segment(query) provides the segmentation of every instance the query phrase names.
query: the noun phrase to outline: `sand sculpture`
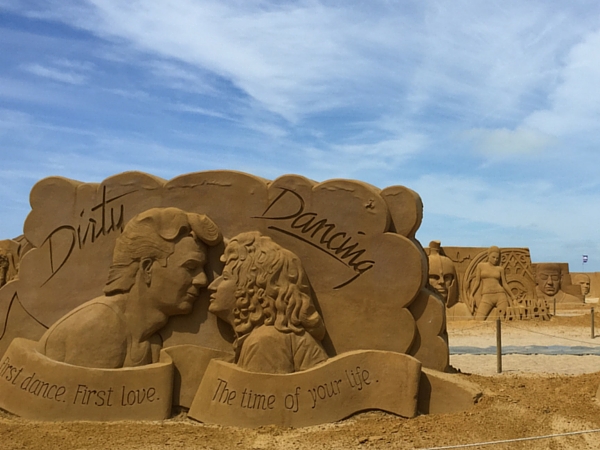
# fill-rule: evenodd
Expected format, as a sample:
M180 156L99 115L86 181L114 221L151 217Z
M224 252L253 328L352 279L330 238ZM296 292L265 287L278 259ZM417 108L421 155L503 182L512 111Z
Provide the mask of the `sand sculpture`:
M217 171L188 174L168 181L137 172L124 173L93 185L53 176L35 185L30 196L32 208L24 227L24 235L31 248L21 259L19 277L0 289L1 352L0 369L0 407L27 418L50 420L84 420L159 419L169 417L171 404L191 408L189 417L217 423L256 426L272 423L299 426L337 420L360 410L376 408L411 417L419 411L442 411L473 403L474 390L441 374L449 365L443 301L426 286L426 255L414 236L421 220L422 206L417 194L399 185L381 190L357 181L337 180L318 183L291 174L270 182L244 173Z
M537 318L548 319L550 314L545 298L536 296L535 276L528 249L522 248L503 248L497 250L499 254L498 271L503 270L505 275L505 282L488 280L493 286L492 291L498 290L498 299L503 300L506 295L508 309L500 317L506 320L513 320ZM429 256L429 272L432 276L429 283L432 287L436 285L435 274L439 265L437 253L450 260L443 263L445 267L453 266L456 275L458 294L458 301L452 305L448 304L446 314L450 319L467 320L475 317L483 287L480 279L480 286L473 296L479 264L488 262L489 249L470 247L441 247L439 241L432 241L426 251ZM498 309L495 304L486 316L496 318ZM501 292L497 285L507 287ZM443 289L440 290L442 297L444 297Z
M428 277L429 283L440 295L444 301L447 308L454 306L458 301L458 282L456 270L453 262L441 252L441 241L432 241L429 245L428 265L429 269Z
M209 311L220 317L232 326L236 336L234 347L236 355L235 361L239 367L252 372L271 373L291 373L308 369L328 359L321 343L326 331L322 318L315 308L305 272L298 257L275 243L272 239L257 232L245 232L231 239L227 245L223 257L224 266L222 275L215 279L208 289L212 289Z
M9 262L8 255L2 252L0 252L0 287L7 283L7 275L9 267Z
M177 208L153 208L134 217L125 227L121 235L117 238L104 295L81 305L54 323L40 340L36 350L54 360L83 367L111 368L134 367L158 361L162 341L156 333L167 323L169 316L190 313L201 289L207 286L207 277L203 269L207 261L206 245L214 245L220 241L220 234L215 224L205 216L197 214L189 214Z
M591 281L589 275L585 274L576 274L574 277L574 284L579 285L581 288L581 293L584 297L584 299L590 293L591 287Z
M582 303L581 299L573 295L566 292L562 289L562 270L559 264L553 263L541 263L537 265L535 270L536 290L538 297L544 299L547 304L551 305L555 300L557 304L575 303L576 304Z
M14 240L2 240L0 243L0 288L15 278L18 273L20 244Z
M479 263L475 269L475 275L470 292L474 309L475 317L478 320L485 320L493 308L496 307L500 317L505 317L514 300L513 293L509 290L504 268L500 264L500 251L498 247L493 246L488 249L488 253L487 260Z

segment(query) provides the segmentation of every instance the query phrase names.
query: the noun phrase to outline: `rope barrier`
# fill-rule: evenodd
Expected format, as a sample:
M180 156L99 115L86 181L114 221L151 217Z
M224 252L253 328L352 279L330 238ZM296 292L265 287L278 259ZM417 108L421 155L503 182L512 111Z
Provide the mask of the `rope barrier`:
M504 320L503 325L509 327L532 333L564 340L597 346L600 346L600 343L575 339L556 335L532 330L522 327L518 326L513 323ZM464 330L471 330L479 327L486 326L491 326L495 325L494 322L484 321L470 327L462 327L456 330L457 334Z
M516 325L506 322L503 325L524 331L545 336L556 338L569 341L591 345L596 346L600 346L600 343L598 343L587 341L579 340L571 338L559 336L547 333L540 332L517 326Z
M434 447L422 448L417 450L443 450L467 448L471 447L495 445L508 443L528 441L545 439L586 434L596 433L600 432L600 429L595 429L589 430L561 433L548 435L520 438L484 442L468 444L463 444L448 446Z
M483 322L476 322L476 323L469 327L462 327L457 329L457 331L465 330L469 330L480 327L491 326L495 326L495 323L493 322L489 322L485 321Z

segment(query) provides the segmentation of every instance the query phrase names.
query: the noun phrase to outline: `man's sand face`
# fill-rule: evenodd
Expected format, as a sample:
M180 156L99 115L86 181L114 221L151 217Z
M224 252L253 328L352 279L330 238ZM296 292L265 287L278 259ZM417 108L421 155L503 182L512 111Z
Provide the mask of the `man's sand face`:
M440 294L445 301L447 301L450 290L455 281L455 277L450 267L445 267L442 261L438 258L430 258L429 263L429 272L428 276L430 285Z
M207 259L206 246L198 242L192 237L188 235L175 244L174 251L167 259L167 263L164 268L158 261L154 261L152 265L150 288L154 293L153 297L158 299L159 309L167 315L187 314L191 312L194 302L199 298L200 289L207 286L207 278L204 269Z
M576 278L575 283L581 286L581 292L584 296L588 294L589 294L591 285L589 277L585 276L580 276Z
M556 295L560 288L560 272L555 270L550 270L546 269L540 271L536 276L536 284L545 295L552 296Z

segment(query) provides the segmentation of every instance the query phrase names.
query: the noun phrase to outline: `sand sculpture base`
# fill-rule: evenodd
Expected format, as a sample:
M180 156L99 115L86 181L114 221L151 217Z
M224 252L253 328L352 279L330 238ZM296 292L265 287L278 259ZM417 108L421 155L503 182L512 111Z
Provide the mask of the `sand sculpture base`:
M216 359L228 362L232 362L234 358L234 354L204 347L184 344L166 348L161 351L170 356L173 362L174 368L173 397L173 405L190 408L203 376L211 360Z
M337 421L363 410L378 409L409 418L417 415L417 400L421 371L421 363L408 355L383 351L354 351L343 354L309 370L292 374L266 374L247 372L232 364L214 360L210 363L201 383L188 415L192 418L207 423L248 427L255 427L272 424L295 427L308 426Z
M173 382L173 365L170 357L163 352L159 363L132 368L114 369L100 369L75 366L54 361L35 351L36 342L16 337L11 344L0 362L0 408L27 419L60 421L65 420L93 420L97 421L138 420L160 420L168 418L171 414Z

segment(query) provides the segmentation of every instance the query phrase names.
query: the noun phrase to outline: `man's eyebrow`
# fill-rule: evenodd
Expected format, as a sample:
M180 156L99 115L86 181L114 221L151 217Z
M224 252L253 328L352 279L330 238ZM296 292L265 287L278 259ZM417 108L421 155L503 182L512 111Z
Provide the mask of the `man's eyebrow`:
M204 255L200 254L197 256L189 256L184 262L184 264L191 262L204 263L206 262L206 258Z

